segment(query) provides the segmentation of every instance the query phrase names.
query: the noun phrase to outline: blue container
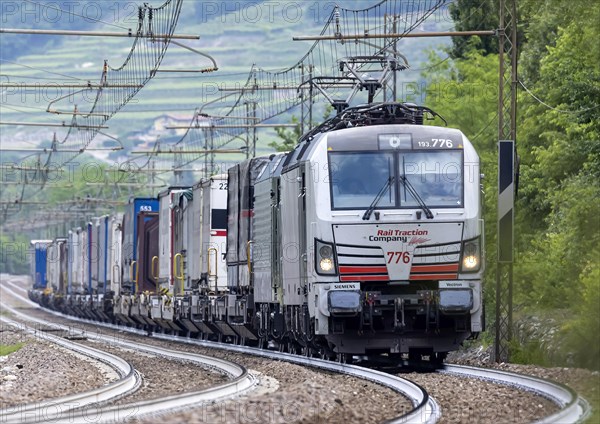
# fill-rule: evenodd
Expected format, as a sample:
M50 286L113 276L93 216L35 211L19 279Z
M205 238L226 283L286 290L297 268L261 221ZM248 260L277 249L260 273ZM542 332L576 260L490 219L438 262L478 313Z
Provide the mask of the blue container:
M53 241L49 240L31 240L30 245L32 251L31 262L31 271L34 289L45 289L47 284L47 247Z
M155 198L133 198L127 206L123 220L123 241L122 252L123 288L133 293L135 292L135 284L131 277L136 272L135 267L132 267L133 262L137 261L138 225L137 215L141 212L159 212L159 201Z

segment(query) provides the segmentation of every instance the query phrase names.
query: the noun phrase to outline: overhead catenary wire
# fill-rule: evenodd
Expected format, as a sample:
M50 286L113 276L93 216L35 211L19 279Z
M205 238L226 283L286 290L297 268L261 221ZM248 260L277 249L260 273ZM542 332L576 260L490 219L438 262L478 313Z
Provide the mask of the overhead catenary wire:
M248 74L246 81L240 88L239 93L233 96L229 93L210 106L210 114L229 116L215 120L216 125L229 127L228 132L216 129L208 130L197 124L199 117L196 112L190 121L189 128L175 144L183 150L191 151L205 149L210 145L217 149L227 147L234 139L245 137L247 143L250 138L254 138L253 130L239 126L235 120L250 115L257 118L259 122L270 120L287 111L300 105L304 102L316 102L324 97L316 90L302 90L311 92L300 96L294 87L300 87L311 76L332 76L340 78L348 77L349 73L347 69L340 69L340 58L350 58L388 55L394 42L383 37L368 43L357 43L334 39L315 41L306 54L290 67L274 71L268 70L255 65ZM438 9L448 4L450 0L426 0L418 2L411 0L383 0L370 7L356 10L338 5L333 9L320 34L332 36L364 33L385 35L385 26L381 22L384 17L390 15L403 15L404 19L400 20L396 32L403 34L407 34L415 29ZM184 167L203 156L198 155L181 154L170 162L162 161L161 168ZM358 64L356 71L367 66Z
M48 80L59 83L62 82L71 81L74 79L85 81L84 79L77 78L73 77L69 78L64 78L58 79L54 77L34 76L19 75L13 74L0 73L0 77L12 78L27 79L44 80Z
M568 114L579 114L583 113L600 108L600 104L590 108L575 110L569 110L559 109L550 105L546 102L541 99L537 96L520 80L518 82L521 87L534 99L539 103L551 110L555 111L559 113Z
M30 69L40 71L45 73L50 74L56 75L64 77L68 79L73 79L82 81L86 81L85 79L72 76L47 70L42 68L36 67L31 66L16 62L5 59L0 59L0 61L12 64Z
M178 145L190 150L199 149L211 142L216 150L225 147L235 140L251 134L246 132L249 128L236 128L235 121L241 117L255 114L258 121L263 122L273 118L307 101L314 101L316 97L310 99L306 96L301 98L292 90L267 90L257 98L253 87L292 86L305 80L310 74L319 75L340 74L338 59L344 57L375 54L388 51L391 41L383 40L370 45L334 41L315 43L308 54L296 63L297 68L291 67L286 69L268 70L257 67L253 67L244 86L248 90L226 99L211 110L211 114L230 116L216 120L223 125L230 125L234 128L222 129L212 133L190 124L190 130ZM322 33L332 33L339 29L342 33L356 33L356 31L381 32L385 27L381 22L380 18L384 13L397 14L410 10L410 14L402 22L398 31L412 31L428 16L435 10L448 2L441 0L428 0L424 2L417 2L410 0L384 0L369 8L360 10L338 8L339 25L335 26L336 16L330 17ZM147 55L140 61L132 61L123 72L126 81L136 77L142 68L146 67L156 55ZM182 167L186 164L198 159L198 155L183 156L176 159L178 166ZM110 98L117 103L126 93L103 92L103 95ZM61 142L68 144L80 136L76 130L72 130ZM136 40L133 49L151 49L144 40ZM108 79L117 69L109 68ZM150 25L146 22L143 29L148 30ZM53 157L61 163L64 158ZM152 29L158 32L160 27L156 26ZM219 74L214 77L219 77L227 74Z
M170 38L173 34L181 11L182 0L169 0L157 7L151 7L146 4L139 7L137 27L129 53L123 64L116 68L105 61L97 88L89 106L83 107L74 106L69 130L62 140L55 140L54 144L62 144L62 152L50 150L43 161L42 169L52 164L60 166L65 164L77 157L91 142L98 133L99 129L133 97L153 76L153 71L159 67L170 43ZM160 33L165 37L160 40L152 40L146 37L150 35ZM120 88L105 90L104 85L122 86ZM21 200L26 197L26 185L24 183ZM38 190L29 194L34 195Z

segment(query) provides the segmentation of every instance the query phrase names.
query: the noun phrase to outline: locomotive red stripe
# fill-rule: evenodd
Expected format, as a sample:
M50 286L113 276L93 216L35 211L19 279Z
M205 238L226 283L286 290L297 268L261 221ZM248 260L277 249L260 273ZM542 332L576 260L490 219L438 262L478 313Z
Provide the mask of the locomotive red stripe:
M450 264L432 265L413 265L411 269L411 273L419 273L423 272L425 273L448 272L458 272L458 263L454 264Z
M227 231L225 230L211 230L211 236L227 236Z
M339 270L341 274L356 274L360 273L371 274L376 274L387 273L387 266L340 266Z

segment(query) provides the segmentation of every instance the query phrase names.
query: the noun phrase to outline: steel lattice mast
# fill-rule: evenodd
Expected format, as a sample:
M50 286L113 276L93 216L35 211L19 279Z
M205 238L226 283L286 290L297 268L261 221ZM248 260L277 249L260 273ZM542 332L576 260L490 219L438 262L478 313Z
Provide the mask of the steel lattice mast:
M499 9L499 62L498 149L499 154L498 165L498 218L496 287L495 362L507 362L510 356L509 345L512 338L513 286L514 216L514 200L516 189L515 177L516 173L516 101L518 79L517 74L517 0L500 0Z

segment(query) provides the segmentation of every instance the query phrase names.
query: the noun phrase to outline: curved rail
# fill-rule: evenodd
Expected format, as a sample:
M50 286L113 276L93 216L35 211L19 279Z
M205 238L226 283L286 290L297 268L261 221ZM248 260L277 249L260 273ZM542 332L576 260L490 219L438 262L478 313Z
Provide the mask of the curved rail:
M205 404L223 400L242 394L254 387L257 382L256 378L240 365L223 359L191 353L176 351L146 344L116 339L112 337L90 333L85 333L87 338L104 342L108 338L111 344L158 355L197 363L203 367L215 370L228 376L231 380L202 390L180 394L159 399L147 400L124 405L90 407L86 407L84 411L71 412L82 407L80 403L77 408L72 408L70 413L65 416L64 411L60 411L50 422L57 423L67 423L71 424L81 419L84 423L91 415L96 423L105 422L118 422L148 414L159 413L172 409ZM27 320L44 325L52 325L54 328L73 331L71 327L46 321L42 319L31 317L10 307L3 305L10 312ZM50 419L46 416L29 422L46 422ZM23 422L21 419L15 422Z
M347 374L370 380L388 387L404 395L413 403L414 409L407 414L388 421L405 423L420 422L432 423L437 421L441 415L440 409L436 402L420 386L406 380L380 372L361 367L299 356L278 352L274 352L242 346L238 346L221 343L179 338L175 336L155 334L154 337L161 339L199 345L204 347L221 349L271 358ZM489 380L497 384L511 385L523 390L535 393L548 399L558 405L561 410L549 416L535 422L535 424L547 424L584 421L591 415L591 408L588 402L569 387L552 381L536 377L505 371L447 364L444 369L437 372ZM43 308L45 310L68 319L83 322L90 322L76 318ZM109 324L99 324L108 327L128 331L133 330ZM388 380L384 377L392 377L403 382Z
M0 316L0 321L13 326L17 329L25 331L37 338L48 341L101 362L109 366L118 373L120 379L107 385L89 391L7 408L0 410L0 422L9 424L16 423L55 422L65 416L70 417L73 411L90 405L124 396L137 390L141 383L141 378L130 363L116 356L93 348L78 344L54 335L44 333L19 322L15 321L4 316ZM8 310L12 309L1 305Z
M379 371L354 365L339 363L321 359L308 357L244 346L234 345L223 343L179 338L175 336L157 334L153 336L158 339L196 345L208 348L215 348L237 353L253 355L280 361L284 361L343 374L371 381L389 388L396 392L401 394L409 399L413 405L413 410L406 414L386 421L386 423L403 423L407 424L418 423L424 423L431 424L437 422L441 414L439 406L433 397L429 396L425 389L413 382L400 377Z
M437 372L479 378L502 384L514 386L523 390L535 393L548 399L558 405L561 409L557 412L549 416L535 422L535 424L551 424L572 423L581 422L588 418L591 412L591 408L586 400L578 395L575 391L565 385L541 378L506 371L448 364L444 369Z
M431 424L437 422L441 414L440 408L434 398L428 395L424 389L415 383L406 379L379 371L354 365L345 364L319 359L272 351L244 346L240 346L222 343L180 338L176 336L156 334L152 336L158 339L201 346L207 348L215 348L243 354L248 354L312 367L345 374L374 382L389 388L407 398L413 405L413 410L404 415L385 421L389 423L403 423L407 424L418 423L424 423ZM40 308L50 313L73 321L87 323L92 322L97 325L122 331L146 335L147 333L125 327L91 321L63 314L59 312L43 308L36 304Z
M283 360L287 362L318 368L368 380L387 387L408 398L413 405L413 409L407 414L385 421L389 423L435 423L441 415L440 409L434 398L428 395L424 388L409 380L379 371L354 365L338 363L326 360L255 348L244 346L238 346L221 343L196 340L184 340L184 342L211 348L217 348L244 354L250 354L276 360ZM172 336L157 335L158 339L179 340Z

